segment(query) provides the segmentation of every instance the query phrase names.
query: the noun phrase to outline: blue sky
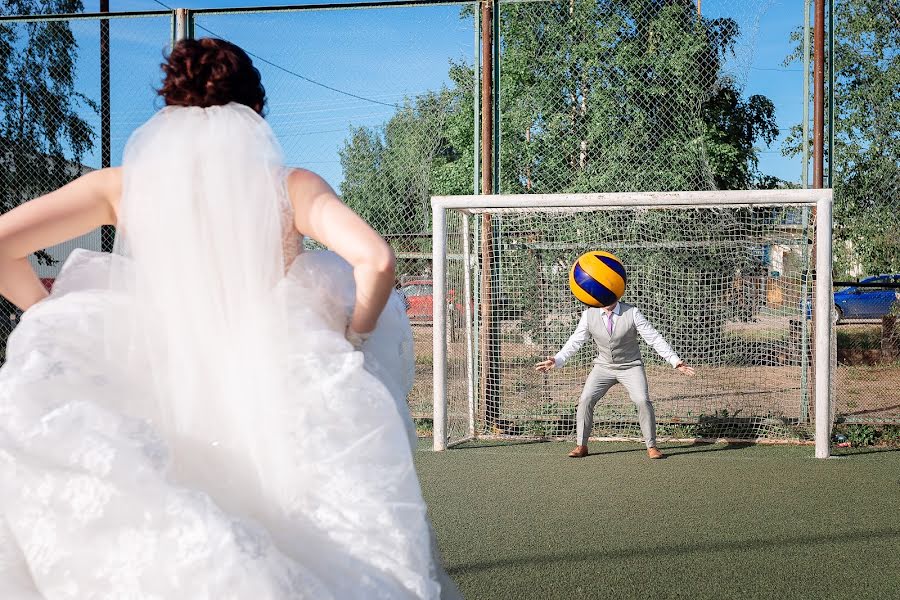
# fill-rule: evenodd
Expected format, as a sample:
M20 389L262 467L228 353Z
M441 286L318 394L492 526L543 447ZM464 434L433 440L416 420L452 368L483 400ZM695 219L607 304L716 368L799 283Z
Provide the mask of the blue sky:
M281 140L289 163L318 171L337 187L341 178L338 151L350 126L376 126L385 122L404 98L446 84L449 60L473 62L473 33L471 23L459 19L459 6L430 6L398 9L322 11L249 15L214 15L197 17L197 36L211 32L240 44L255 56L269 94L269 120ZM760 148L761 171L791 181L800 181L800 159L781 157L781 139L802 116L802 78L799 64L784 67L781 63L790 50L789 33L802 23L803 0L703 0L704 15L736 17L744 33L735 57L727 67L743 86L745 95L762 94L774 101L781 137L768 148ZM113 163L119 162L127 136L161 104L152 91L159 81L158 64L171 27L169 18L114 20L111 27L113 139ZM98 32L95 21L73 25L79 45L79 86L93 97L98 88L97 55ZM251 0L163 0L164 5L190 8L254 6ZM112 10L126 11L163 9L155 0L110 0ZM269 6L298 4L289 1L267 0L255 4ZM86 12L99 10L99 0L84 0ZM311 83L309 79L348 93L339 93Z

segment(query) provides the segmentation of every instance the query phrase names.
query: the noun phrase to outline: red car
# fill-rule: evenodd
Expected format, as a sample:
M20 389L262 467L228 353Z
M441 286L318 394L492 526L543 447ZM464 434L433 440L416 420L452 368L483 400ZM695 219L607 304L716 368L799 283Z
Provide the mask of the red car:
M433 281L429 279L411 279L402 284L400 292L405 298L407 306L407 314L411 322L433 322ZM451 289L447 293L448 304L453 304L458 314L462 313L462 305L454 301L456 296L455 290Z

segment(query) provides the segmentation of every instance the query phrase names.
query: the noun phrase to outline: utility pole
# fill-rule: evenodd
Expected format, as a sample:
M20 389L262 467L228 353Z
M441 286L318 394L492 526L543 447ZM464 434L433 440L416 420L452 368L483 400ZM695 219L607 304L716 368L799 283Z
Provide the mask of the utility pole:
M825 99L824 88L825 70L824 66L825 62L825 0L815 0L814 33L813 37L814 47L814 99L813 150L813 188L818 189L823 188L824 160L824 113Z
M480 383L486 422L489 427L496 427L499 414L498 365L496 359L500 350L494 346L499 342L493 308L493 292L496 286L494 275L495 268L493 257L494 237L492 216L485 212L482 216L481 254L482 269L481 274L481 299ZM494 67L495 63L494 26L494 0L481 0L481 43L482 51L481 80L481 193L487 195L494 194L494 101Z

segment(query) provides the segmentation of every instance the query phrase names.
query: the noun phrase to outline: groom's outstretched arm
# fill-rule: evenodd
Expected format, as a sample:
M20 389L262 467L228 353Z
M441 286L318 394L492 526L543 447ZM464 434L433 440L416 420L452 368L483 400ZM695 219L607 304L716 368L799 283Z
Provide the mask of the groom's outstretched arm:
M588 327L588 320L587 311L584 311L575 330L561 349L554 357L555 363L555 367L561 367L582 347L584 343L590 339L590 333Z
M665 360L675 369L682 361L663 337L649 322L639 310L635 306L634 311L634 321L635 327L642 339L650 346Z

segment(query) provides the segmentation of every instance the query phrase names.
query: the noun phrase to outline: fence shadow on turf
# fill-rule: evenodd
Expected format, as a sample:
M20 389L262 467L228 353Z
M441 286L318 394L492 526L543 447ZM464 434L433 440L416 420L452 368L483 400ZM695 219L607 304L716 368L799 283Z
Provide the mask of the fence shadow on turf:
M607 561L631 560L637 558L679 556L687 554L706 554L722 552L735 552L767 550L775 546L784 547L802 547L833 543L866 542L887 539L895 539L900 544L900 528L885 528L866 532L840 532L824 535L803 535L792 538L770 537L739 541L707 542L684 545L662 545L654 547L644 546L618 550L574 550L514 558L495 559L475 563L454 565L447 568L450 576L488 570L534 566L544 567L556 563L565 563L571 567L571 563L582 562L597 563Z

